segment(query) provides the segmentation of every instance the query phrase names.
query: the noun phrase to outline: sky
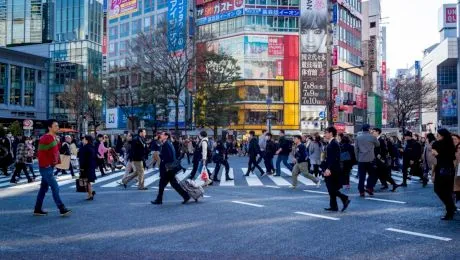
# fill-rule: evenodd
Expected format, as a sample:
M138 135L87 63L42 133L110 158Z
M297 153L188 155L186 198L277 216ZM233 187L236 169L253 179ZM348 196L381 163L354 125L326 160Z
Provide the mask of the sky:
M382 20L387 28L387 65L390 75L394 76L397 68L407 68L411 66L415 60L421 60L423 57L423 50L434 44L439 42L440 38L438 30L438 10L444 3L456 3L456 0L381 0L382 18L389 17Z

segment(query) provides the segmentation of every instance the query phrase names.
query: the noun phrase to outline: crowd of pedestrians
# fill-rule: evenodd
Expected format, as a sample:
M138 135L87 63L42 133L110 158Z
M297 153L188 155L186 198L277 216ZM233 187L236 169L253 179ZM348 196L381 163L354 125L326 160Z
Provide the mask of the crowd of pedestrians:
M119 184L126 189L131 182L136 181L138 190L145 191L144 179L145 169L158 167L160 180L158 194L152 204L162 204L164 188L169 184L181 195L186 204L192 197L176 178L176 174L187 169L180 164L183 160L193 165L188 180L194 180L197 174L204 177L204 185L211 185L215 182L220 182L218 176L222 166L226 182L234 179L229 174L230 166L228 160L230 155L248 156L248 166L245 176L259 172L261 177L266 175L281 176L281 164L290 171L292 182L291 188L296 189L300 175L312 181L318 188L325 182L330 198L330 202L327 211L338 211L337 197L342 201L342 211L346 210L351 201L345 193L350 187L350 178L353 167L357 165L358 190L361 197L373 196L380 181L380 190L391 189L394 193L398 188L407 186L407 181L416 175L420 178L422 187L426 187L431 177L434 184L434 191L446 208L445 220L452 219L457 209L456 204L460 199L460 137L440 128L436 134L430 133L423 137L404 130L402 141L396 136L385 136L380 129L364 125L361 132L356 136L339 134L334 127L329 127L322 134L286 136L283 130L279 130L279 137L275 138L270 132L263 131L261 136L257 137L254 131L249 131L249 139L239 142L226 136L214 141L204 130L195 138L172 137L168 132L157 132L153 138L148 138L146 129L140 129L136 132L118 136L113 145L108 136L100 134L95 136L87 135L77 139L68 135L59 137L58 121L50 120L47 125L49 131L39 139L27 137L14 137L10 134L0 138L0 165L4 175L9 175L8 168L14 167L10 182L16 184L23 171L28 182L34 182L36 177L33 167L34 158L38 159L41 182L34 211L34 215L46 215L42 208L43 198L50 187L53 198L62 215L68 215L71 211L66 208L60 198L56 176L70 174L84 190L87 194L87 200L94 200L96 193L91 184L95 182L97 169L104 176L118 169L124 168L125 173ZM398 184L392 176L392 171L402 171L403 175L402 182ZM216 163L213 173L208 168L209 163ZM75 176L79 169L79 177Z

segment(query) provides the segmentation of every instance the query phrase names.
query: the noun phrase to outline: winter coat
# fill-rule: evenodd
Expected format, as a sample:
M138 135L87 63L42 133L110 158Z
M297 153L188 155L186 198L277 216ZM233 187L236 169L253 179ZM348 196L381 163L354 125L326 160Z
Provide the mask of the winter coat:
M459 167L460 159L460 146L459 144L456 148L456 152L455 156L456 158L455 163L456 169L455 173L454 186L454 191L456 192L460 192L460 176L458 176Z

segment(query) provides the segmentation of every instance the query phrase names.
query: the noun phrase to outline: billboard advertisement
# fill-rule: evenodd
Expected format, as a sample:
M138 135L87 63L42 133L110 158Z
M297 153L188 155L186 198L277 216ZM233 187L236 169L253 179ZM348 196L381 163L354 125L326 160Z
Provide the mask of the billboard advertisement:
M445 24L447 25L451 25L455 27L456 26L457 18L457 14L456 7L446 7L445 10Z
M327 6L327 0L313 0L311 1L301 1L300 30L300 76L301 88L300 95L301 105L316 106L320 105L322 106L326 105L327 99L327 56L326 49L327 27L329 20L329 16Z
M186 37L187 19L187 7L188 5L187 0L169 0L168 3L167 19L168 21L168 49L172 52L179 52L184 50L186 42Z
M110 2L109 15L110 19L115 18L124 15L129 14L138 10L138 0L111 0Z
M218 0L210 2L209 2L197 7L197 19L201 18L206 17L218 15L222 14L236 10L241 9L244 7L244 0Z
M247 79L275 79L283 77L284 55L284 40L283 36L253 35L248 36L244 36L244 70L243 77Z
M457 90L455 89L444 89L442 90L441 111L441 116L444 117L457 117L457 105L458 107L457 100Z

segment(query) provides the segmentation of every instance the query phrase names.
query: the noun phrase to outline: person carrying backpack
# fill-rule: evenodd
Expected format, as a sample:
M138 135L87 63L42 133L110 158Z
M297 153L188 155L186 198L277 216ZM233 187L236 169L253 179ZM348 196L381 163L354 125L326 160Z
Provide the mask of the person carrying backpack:
M195 150L193 158L193 168L190 177L190 179L194 179L197 172L200 174L204 166L205 167L208 173L209 177L211 177L211 173L207 167L208 159L210 160L212 156L211 152L211 148L209 144L209 139L208 139L206 131L201 131L199 137L199 141Z

